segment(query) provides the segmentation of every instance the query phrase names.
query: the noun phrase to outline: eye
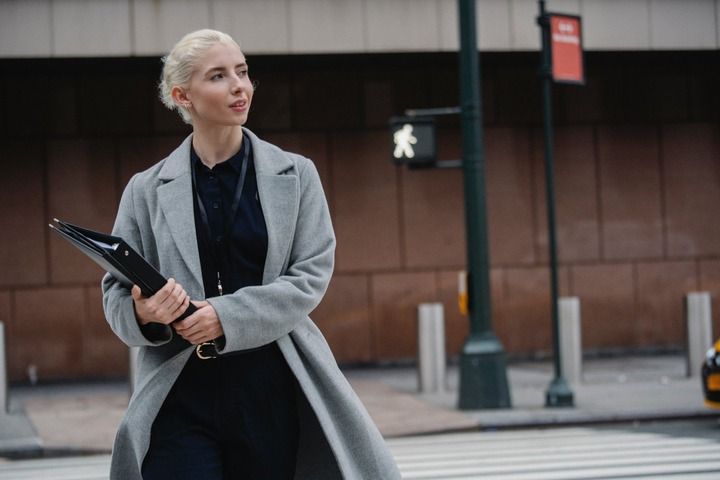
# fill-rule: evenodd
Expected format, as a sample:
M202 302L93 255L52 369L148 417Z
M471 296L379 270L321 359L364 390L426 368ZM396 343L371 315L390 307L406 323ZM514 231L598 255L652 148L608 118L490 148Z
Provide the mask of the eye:
M222 79L224 77L222 73L218 73L213 75L212 75L210 79L213 81Z
M244 69L237 72L238 77L243 78L247 77L248 73L248 70L246 69Z

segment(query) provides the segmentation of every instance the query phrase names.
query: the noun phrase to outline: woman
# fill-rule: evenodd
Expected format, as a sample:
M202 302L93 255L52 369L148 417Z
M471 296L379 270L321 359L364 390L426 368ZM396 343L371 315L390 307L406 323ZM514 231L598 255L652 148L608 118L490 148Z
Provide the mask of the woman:
M152 297L144 298L136 285L130 290L108 275L103 279L105 316L114 331L126 344L139 347L136 388L114 443L111 479L394 479L400 476L381 436L338 368L322 335L307 315L320 303L333 269L335 241L324 193L314 164L304 157L282 151L243 128L252 102L253 89L244 55L231 36L212 30L200 30L183 37L165 59L160 87L162 101L192 125L193 132L174 152L151 168L132 177L123 194L113 232L122 237L169 278L167 285ZM181 318L190 301L198 310Z

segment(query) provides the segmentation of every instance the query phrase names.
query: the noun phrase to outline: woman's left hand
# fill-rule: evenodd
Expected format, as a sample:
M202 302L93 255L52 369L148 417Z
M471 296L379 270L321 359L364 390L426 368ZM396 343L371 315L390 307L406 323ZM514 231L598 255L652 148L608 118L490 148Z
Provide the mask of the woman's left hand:
M211 341L223 335L224 331L215 310L209 302L205 301L193 301L198 310L194 313L181 321L173 323L173 326L178 334L193 345L197 345L202 343Z

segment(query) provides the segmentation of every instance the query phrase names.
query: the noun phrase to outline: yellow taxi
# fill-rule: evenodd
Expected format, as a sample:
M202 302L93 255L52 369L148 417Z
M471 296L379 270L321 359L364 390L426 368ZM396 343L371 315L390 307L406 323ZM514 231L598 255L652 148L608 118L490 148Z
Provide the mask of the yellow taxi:
M705 400L706 405L713 408L720 408L720 338L707 352L706 359L702 367L702 381Z

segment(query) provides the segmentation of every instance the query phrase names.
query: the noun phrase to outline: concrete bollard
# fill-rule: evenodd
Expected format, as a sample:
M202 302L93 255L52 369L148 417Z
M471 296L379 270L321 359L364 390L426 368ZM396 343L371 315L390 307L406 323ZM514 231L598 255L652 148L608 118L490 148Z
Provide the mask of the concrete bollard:
M691 292L686 295L685 304L686 326L687 331L686 334L687 343L686 348L686 375L690 377L700 376L701 366L705 358L705 353L713 344L711 305L711 295L707 292Z
M8 413L7 390L8 392L7 383L7 369L5 349L4 323L0 321L0 416L7 414Z
M582 380L582 354L581 331L581 318L580 301L578 297L562 297L558 299L559 319L559 334L561 357L561 371L564 378L570 385L578 385Z
M445 373L446 367L445 344L444 311L442 303L425 303L418 306L418 347L419 387L421 393L436 393L445 391Z

